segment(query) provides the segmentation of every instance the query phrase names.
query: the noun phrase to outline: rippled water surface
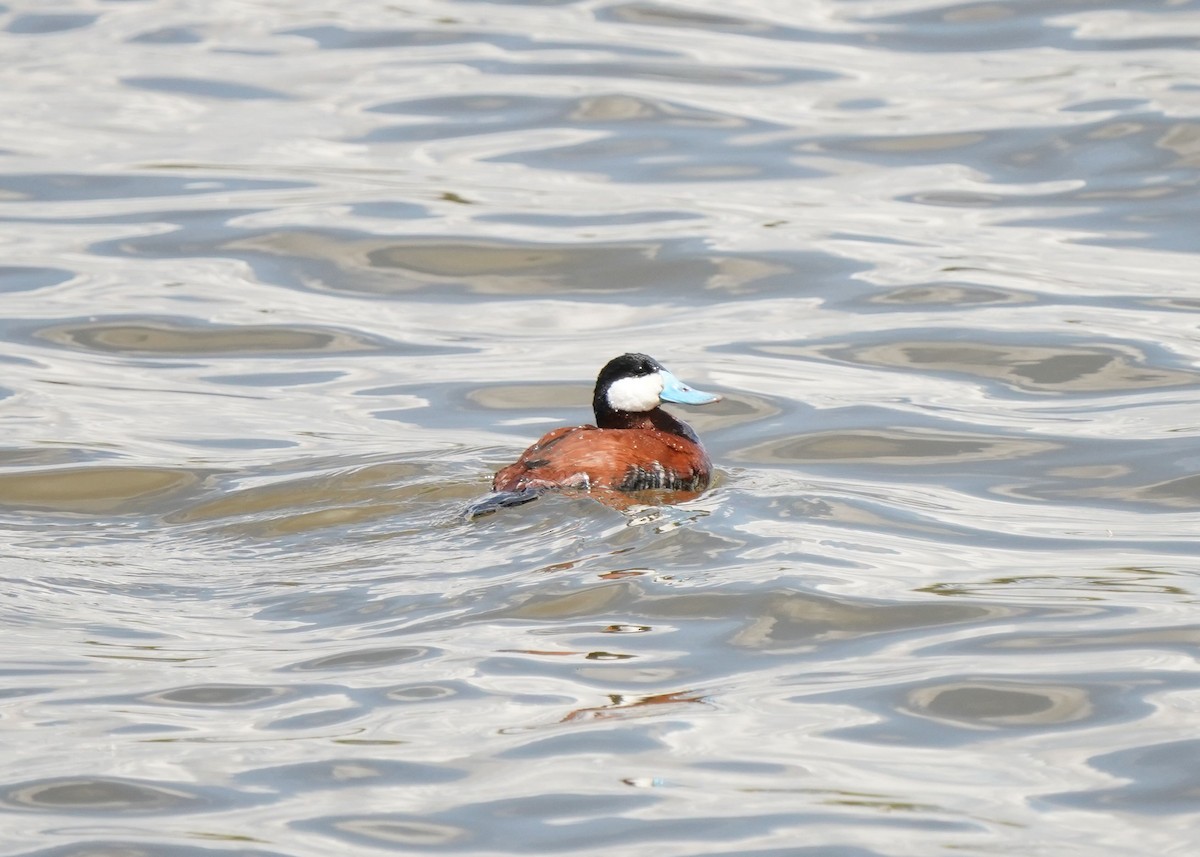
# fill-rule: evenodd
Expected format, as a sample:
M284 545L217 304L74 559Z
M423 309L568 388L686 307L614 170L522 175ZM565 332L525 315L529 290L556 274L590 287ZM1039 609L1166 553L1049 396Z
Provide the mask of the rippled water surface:
M316 3L15 0L0 7L0 622L5 630L0 688L0 850L30 857L191 857L414 853L813 857L1195 854L1200 826L1200 535L1200 4L1186 0L939 3L935 0L572 0ZM714 488L691 502L616 510L586 497L557 496L471 522L461 512L487 491L491 474L551 426L585 422L596 369L623 350L646 351L724 402L687 414L719 467Z

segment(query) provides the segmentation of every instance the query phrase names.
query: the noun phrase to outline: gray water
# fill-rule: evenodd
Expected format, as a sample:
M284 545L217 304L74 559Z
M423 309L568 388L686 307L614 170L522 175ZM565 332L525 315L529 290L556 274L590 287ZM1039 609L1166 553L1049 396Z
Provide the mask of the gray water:
M1178 0L949 3L930 0L736 0L346 3L17 0L0 8L0 853L25 857L326 857L331 854L781 855L1193 855L1200 844L1200 620L1200 410L1200 4ZM596 369L623 350L646 351L723 403L687 413L719 469L713 488L696 501L622 509L561 495L469 523L460 512L487 491L491 474L552 426L585 422Z

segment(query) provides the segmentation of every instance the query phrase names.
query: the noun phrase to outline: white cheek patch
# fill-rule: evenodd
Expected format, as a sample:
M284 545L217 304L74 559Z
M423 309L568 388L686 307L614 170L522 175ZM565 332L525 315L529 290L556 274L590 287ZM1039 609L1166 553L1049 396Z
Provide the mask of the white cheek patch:
M646 376L620 378L609 387L607 395L608 403L614 410L635 413L650 411L660 404L660 395L663 389L663 381L656 371Z

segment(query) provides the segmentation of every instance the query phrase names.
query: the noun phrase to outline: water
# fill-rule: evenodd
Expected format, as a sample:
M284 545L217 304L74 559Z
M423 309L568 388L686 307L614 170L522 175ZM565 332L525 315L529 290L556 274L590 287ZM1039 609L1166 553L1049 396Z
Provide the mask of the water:
M175 857L419 853L593 855L1191 855L1197 846L1200 426L1196 418L1200 129L1200 6L1193 2L946 3L929 0L650 2L174 3L16 0L0 10L0 558L2 627L0 850L24 857ZM624 350L644 350L724 402L687 414L719 467L715 487L694 502L618 511L581 497L553 497L468 524L460 513L527 444L550 427L584 421L596 369Z

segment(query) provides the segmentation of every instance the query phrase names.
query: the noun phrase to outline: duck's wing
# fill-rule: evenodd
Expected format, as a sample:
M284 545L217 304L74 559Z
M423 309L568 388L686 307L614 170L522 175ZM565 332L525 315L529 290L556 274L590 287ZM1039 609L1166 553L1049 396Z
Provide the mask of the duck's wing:
M498 471L493 480L493 491L514 491L536 482L554 482L550 474L563 469L555 464L556 460L572 458L556 448L569 438L599 431L593 425L562 427L549 432L528 448L516 462ZM568 443L568 453L578 445ZM545 487L554 487L552 484Z

